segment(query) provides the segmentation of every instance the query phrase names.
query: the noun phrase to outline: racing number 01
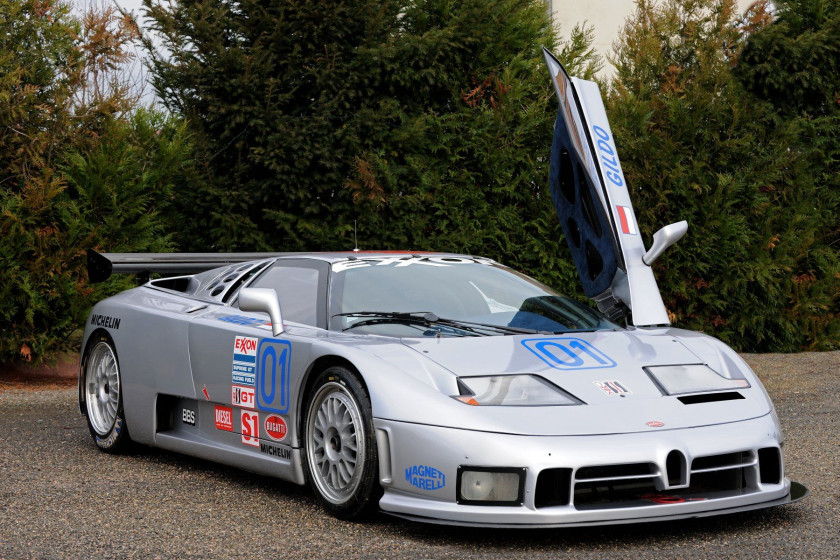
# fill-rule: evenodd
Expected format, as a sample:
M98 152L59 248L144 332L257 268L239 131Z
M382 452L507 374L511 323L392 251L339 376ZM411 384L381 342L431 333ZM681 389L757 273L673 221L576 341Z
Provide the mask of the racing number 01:
M258 350L256 380L256 400L258 409L281 414L288 414L289 406L290 366L292 350L291 344L287 341L276 339L264 339L260 341Z
M553 338L529 339L521 340L522 344L543 361L552 368L566 370L611 368L616 366L616 362L603 352L584 340L576 337L555 337Z

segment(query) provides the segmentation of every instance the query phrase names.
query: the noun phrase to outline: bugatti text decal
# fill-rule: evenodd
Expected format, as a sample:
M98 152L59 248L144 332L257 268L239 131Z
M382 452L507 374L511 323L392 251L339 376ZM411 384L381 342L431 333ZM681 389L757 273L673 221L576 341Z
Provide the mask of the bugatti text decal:
M264 421L263 426L267 435L272 439L276 441L280 441L284 440L287 434L287 425L285 421L282 417L273 414L267 416Z
M424 490L436 490L445 487L445 474L439 470L433 467L425 465L414 465L405 469L405 478L411 485Z
M264 339L259 343L257 363L256 386L256 401L258 409L285 415L289 409L290 363L292 351L291 344L287 341L276 339Z
M255 366L257 354L257 338L240 336L236 336L234 344L232 368L232 383L249 386L254 386L255 380Z
M601 163L606 169L606 175L610 182L619 187L624 186L624 182L621 171L616 152L612 145L609 134L602 127L595 125L593 130L597 138L597 145L600 153Z
M120 325L121 320L120 318L103 315L93 314L95 315L91 315L90 324L96 326L100 327L104 327L110 329L118 330Z
M552 368L564 370L589 369L611 368L616 366L616 362L587 342L579 338L569 337L558 337L554 338L543 338L527 339L520 341L524 346Z

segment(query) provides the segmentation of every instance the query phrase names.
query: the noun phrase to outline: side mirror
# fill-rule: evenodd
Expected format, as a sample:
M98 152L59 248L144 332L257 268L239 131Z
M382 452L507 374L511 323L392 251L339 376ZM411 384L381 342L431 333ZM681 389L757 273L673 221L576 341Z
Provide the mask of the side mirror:
M283 332L282 316L279 301L276 293L273 289L267 288L243 288L239 293L238 300L240 309L244 311L259 312L264 312L268 314L271 320L273 336L277 336Z
M643 255L642 259L645 264L649 266L669 247L675 243L683 237L687 231L688 226L686 221L682 221L665 226L655 233L653 237L653 243L650 249Z

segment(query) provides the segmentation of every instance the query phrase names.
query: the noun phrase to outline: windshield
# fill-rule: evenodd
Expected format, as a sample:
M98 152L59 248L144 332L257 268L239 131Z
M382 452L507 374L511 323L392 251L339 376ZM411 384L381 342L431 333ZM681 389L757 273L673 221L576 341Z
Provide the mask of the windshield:
M488 260L464 257L427 257L413 256L388 258L358 258L333 264L333 278L331 284L330 329L395 336L470 336L532 332L561 333L619 328L597 312L560 294L528 277ZM498 329L479 329L475 325L494 326Z

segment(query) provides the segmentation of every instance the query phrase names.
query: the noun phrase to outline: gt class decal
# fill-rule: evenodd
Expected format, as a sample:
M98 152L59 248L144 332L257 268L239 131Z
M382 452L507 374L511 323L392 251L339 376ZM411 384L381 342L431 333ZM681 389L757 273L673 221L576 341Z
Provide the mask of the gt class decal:
M243 444L258 447L259 445L259 417L258 413L245 410L241 410L241 440Z
M232 385L231 396L231 404L244 408L255 409L255 392L253 387L249 387L234 385Z
M232 367L232 380L234 384L250 386L254 386L255 378L255 367L257 352L257 347L258 339L253 337L236 336L234 343Z
M273 414L266 416L263 425L266 434L273 440L280 441L284 440L287 434L287 425L285 421L282 417Z
M612 368L616 366L616 362L592 345L582 339L573 337L555 337L549 338L523 339L520 343L552 368L566 370Z
M292 345L287 341L276 339L262 339L259 344L258 351L256 381L256 403L257 409L282 415L288 413L290 405L289 393L290 381L290 363L292 351Z

